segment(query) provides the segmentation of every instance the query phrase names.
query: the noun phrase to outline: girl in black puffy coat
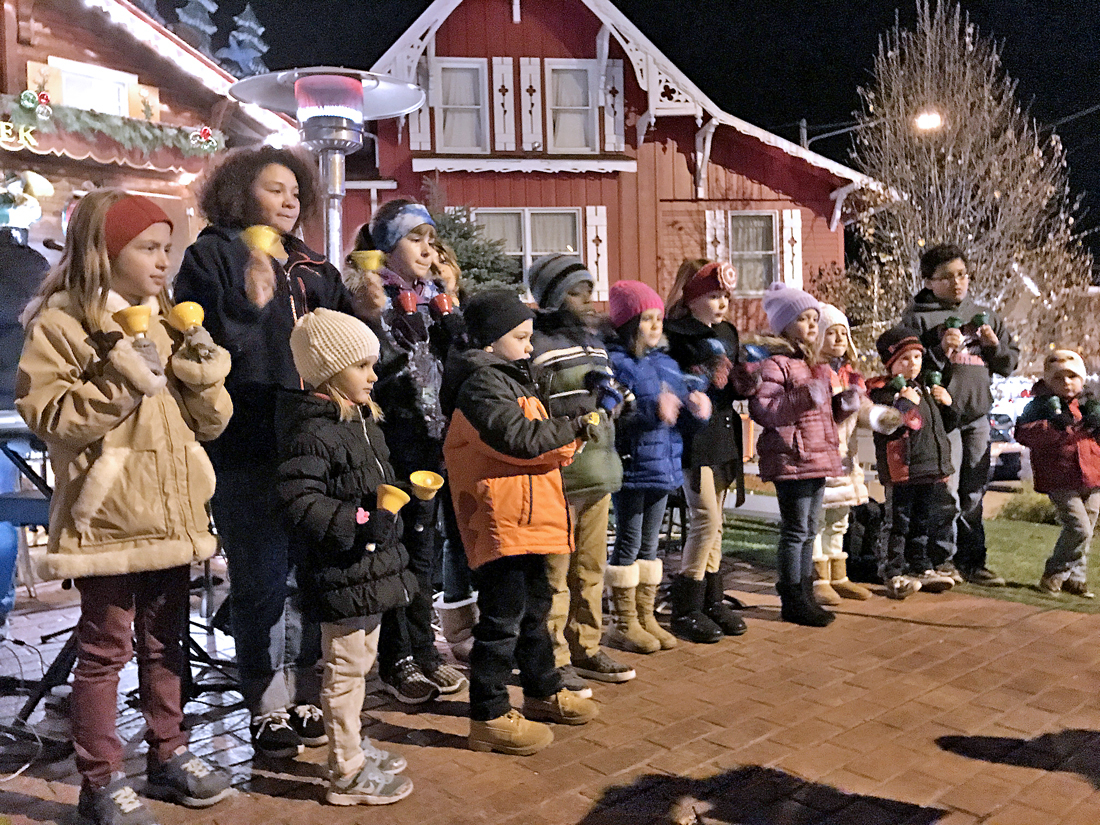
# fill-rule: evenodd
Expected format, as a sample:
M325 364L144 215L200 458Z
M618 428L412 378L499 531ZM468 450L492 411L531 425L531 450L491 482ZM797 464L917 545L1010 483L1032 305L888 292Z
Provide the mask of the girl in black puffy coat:
M385 804L404 798L413 790L410 779L396 775L407 766L404 759L361 740L360 714L364 700L365 678L376 658L381 613L407 604L416 589L416 578L407 570L408 558L399 540L400 523L396 507L382 508L378 488L396 480L378 421L378 408L371 398L379 349L379 339L364 323L349 315L320 308L300 318L289 338L296 368L313 392L282 392L275 412L279 455L278 489L290 526L291 538L301 553L298 578L304 603L321 625L323 666L322 711L329 744L330 782L326 800L336 805Z

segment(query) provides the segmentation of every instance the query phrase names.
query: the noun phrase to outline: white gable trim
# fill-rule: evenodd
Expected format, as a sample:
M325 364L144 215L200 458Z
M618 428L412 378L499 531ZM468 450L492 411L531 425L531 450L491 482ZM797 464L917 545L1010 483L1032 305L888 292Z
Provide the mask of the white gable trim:
M711 100L681 71L609 0L581 0L604 25L620 44L630 60L640 86L648 95L649 109L638 117L639 143L656 117L667 115L693 115L701 127L704 112L720 124L728 127L845 180L868 186L878 185L871 178L723 111ZM415 80L415 67L428 42L463 0L435 0L371 68L372 72L388 74L403 80ZM85 2L115 2L115 0L85 0Z
M229 88L237 80L214 62L128 3L120 0L81 0L87 8L102 11L111 23L121 28L150 51L171 62L218 95L228 97ZM273 132L284 131L295 122L291 119L253 104L240 104L241 110L263 130Z

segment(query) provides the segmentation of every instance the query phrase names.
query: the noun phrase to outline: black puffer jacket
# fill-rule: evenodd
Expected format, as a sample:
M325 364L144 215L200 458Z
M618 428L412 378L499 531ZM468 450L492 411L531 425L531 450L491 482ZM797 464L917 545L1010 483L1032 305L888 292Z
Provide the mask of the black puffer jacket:
M277 389L302 387L290 352L289 337L296 320L319 306L353 315L352 301L337 269L294 236L284 235L282 240L289 257L285 266L275 260L276 288L274 297L263 309L252 304L245 293L245 273L250 253L240 237L240 228L209 226L202 231L196 241L187 249L173 287L175 301L197 301L205 310L204 326L218 344L228 350L234 363L225 384L234 404L234 416L222 436L207 446L216 470L229 466L253 466L258 462L275 463L275 449L271 439Z
M685 469L706 466L732 465L739 488L743 485L743 454L741 418L733 409L734 401L744 399L734 391L733 382L728 382L722 390L710 385L707 390L713 407L712 417L704 424L699 424L691 415L680 415L679 424L684 440L683 465ZM740 346L738 332L734 326L722 321L711 328L690 316L666 321L664 328L669 344L669 354L678 364L682 373L692 373L694 368L706 365L715 355L707 339L717 339L723 346L731 362L737 365L740 359Z
M911 381L907 384L918 391L921 400L918 406L901 396L889 384L893 376L881 376L868 382L870 399L875 403L896 407L903 415L903 425L891 434L874 433L878 478L884 484L929 483L946 479L954 471L947 431L956 426L957 416L951 406L941 406L932 397L930 388L920 381Z
M394 483L394 475L380 427L371 419L340 420L336 403L313 393L285 391L279 394L276 413L276 428L280 457L277 489L286 509L292 543L299 547L298 583L305 597L302 602L312 618L325 622L376 614L407 604L416 587L415 577L407 570L408 558L400 540L400 517L375 508L376 490L381 483Z

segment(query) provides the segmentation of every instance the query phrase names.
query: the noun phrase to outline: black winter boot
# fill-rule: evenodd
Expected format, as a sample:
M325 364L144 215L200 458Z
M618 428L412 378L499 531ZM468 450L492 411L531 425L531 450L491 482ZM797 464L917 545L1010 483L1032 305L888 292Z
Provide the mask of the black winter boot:
M704 580L705 584L704 613L719 626L725 636L739 636L745 633L747 629L745 622L738 613L725 603L722 577L720 572L706 572Z
M722 629L703 612L706 592L706 581L698 581L679 574L672 581L672 611L671 629L677 635L689 641L697 643L715 643L723 637Z
M835 618L833 614L822 609L813 599L812 590L813 584L812 579L806 579L801 582L791 584L783 583L777 583L776 587L781 599L781 619L785 621L811 627L824 627L829 625Z

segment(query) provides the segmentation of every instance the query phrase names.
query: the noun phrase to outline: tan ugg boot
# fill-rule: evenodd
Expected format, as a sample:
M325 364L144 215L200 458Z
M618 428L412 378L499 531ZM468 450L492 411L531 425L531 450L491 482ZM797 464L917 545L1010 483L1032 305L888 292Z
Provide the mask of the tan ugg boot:
M655 606L658 589L663 577L663 562L659 559L653 560L640 560L636 562L639 572L639 582L636 592L636 600L638 620L643 629L658 640L662 649L671 649L677 647L678 641L675 636L660 625L655 616Z
M814 570L813 595L816 602L820 605L826 605L833 606L841 604L841 598L831 585L831 566L828 558L814 560Z
M835 593L844 598L860 600L867 600L871 598L872 594L870 590L857 583L850 581L847 575L846 568L847 553L842 555L830 558L831 586Z
M464 663L468 662L473 642L473 629L478 619L476 595L460 602L448 603L443 601L442 594L438 594L433 604L440 622L441 631L455 659Z
M640 624L636 606L636 591L639 581L639 572L638 563L628 565L607 565L605 572L605 581L611 589L611 620L604 641L606 645L624 651L649 654L661 649L660 641L647 632Z
M471 720L468 741L469 748L474 751L485 752L494 751L505 754L524 756L533 754L543 749L553 742L553 732L546 724L526 719L519 711L513 709L504 715L495 719L486 721Z

